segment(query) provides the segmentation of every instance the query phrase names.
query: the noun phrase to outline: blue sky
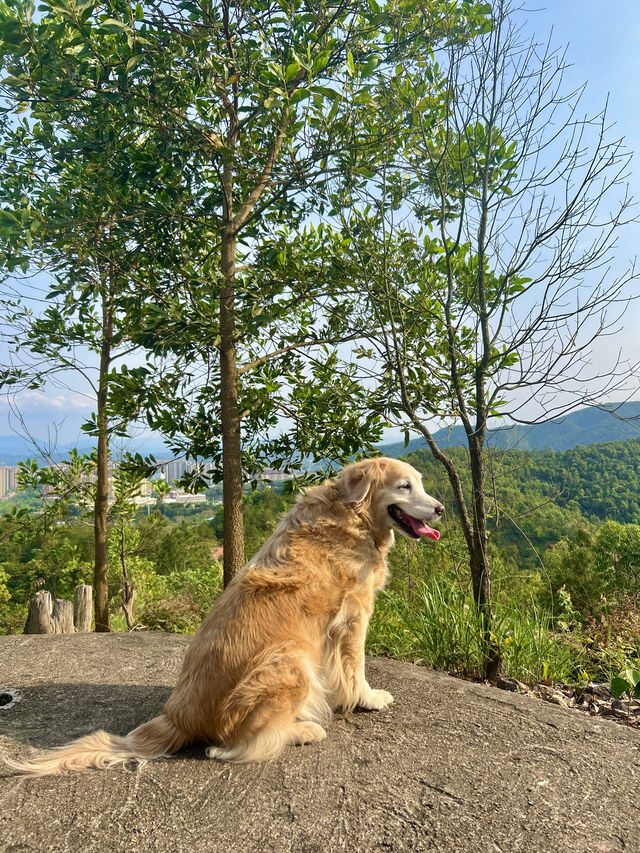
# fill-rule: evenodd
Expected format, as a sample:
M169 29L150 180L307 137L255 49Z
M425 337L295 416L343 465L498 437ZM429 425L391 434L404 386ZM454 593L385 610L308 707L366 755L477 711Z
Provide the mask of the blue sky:
M598 113L609 97L609 119L615 126L616 134L625 137L628 145L636 154L630 179L633 195L640 201L640 35L640 0L558 0L545 6L531 4L523 7L519 14L527 31L544 41L550 33L554 46L567 45L567 61L572 64L566 75L568 89L588 83L582 102L584 113ZM77 392L57 387L45 395L33 392L21 400L21 409L27 423L37 437L46 437L48 424L63 422L60 438L63 443L72 442L78 438L80 425L92 408L86 397ZM594 349L595 362L608 362L619 348L630 361L640 361L640 300L628 309L624 321L624 329L613 339L605 339ZM640 224L626 228L620 239L618 253L621 263L640 253ZM0 435L12 432L7 415L7 403L0 399ZM632 396L640 398L640 390Z
M527 29L541 38L552 32L553 44L567 45L567 60L573 65L568 74L568 81L573 85L588 84L583 103L594 111L601 107L609 96L609 113L617 128L640 157L640 6L636 0L558 0L546 7L531 5L525 6L520 14L527 22ZM640 163L636 163L634 182L636 195L640 195Z
M529 31L541 39L551 34L553 45L567 45L567 60L572 66L565 77L572 88L587 83L582 102L585 112L598 112L608 99L608 115L617 136L624 137L627 145L634 153L629 180L631 191L638 205L636 214L640 216L640 2L633 0L559 0L544 6L531 3L524 6L521 14ZM606 360L619 348L630 361L640 361L640 300L628 308L624 318L624 330L613 339L605 339L594 349L594 357ZM640 254L640 223L626 228L620 237L618 256L622 263ZM636 289L640 294L640 280ZM640 390L634 397L640 398Z

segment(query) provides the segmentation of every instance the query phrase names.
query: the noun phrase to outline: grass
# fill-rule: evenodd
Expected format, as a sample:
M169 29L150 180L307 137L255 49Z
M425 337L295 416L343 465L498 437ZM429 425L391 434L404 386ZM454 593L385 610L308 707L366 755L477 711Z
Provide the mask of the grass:
M433 578L416 583L410 593L391 588L381 594L376 605L368 636L368 650L370 654L391 656L467 677L480 676L484 667L484 653L480 620L470 595L453 583ZM509 602L495 605L492 632L502 654L502 671L507 675L529 683L542 681L575 683L587 680L609 680L607 661L591 654L589 644L579 633L555 630L550 615L532 603L529 608Z

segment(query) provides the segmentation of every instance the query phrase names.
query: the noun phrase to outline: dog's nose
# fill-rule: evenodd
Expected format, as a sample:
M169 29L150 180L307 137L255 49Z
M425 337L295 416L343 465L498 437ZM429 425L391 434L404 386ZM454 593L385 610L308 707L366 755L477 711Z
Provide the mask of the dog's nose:
M444 505L440 504L435 507L435 513L440 516L445 512L445 508Z

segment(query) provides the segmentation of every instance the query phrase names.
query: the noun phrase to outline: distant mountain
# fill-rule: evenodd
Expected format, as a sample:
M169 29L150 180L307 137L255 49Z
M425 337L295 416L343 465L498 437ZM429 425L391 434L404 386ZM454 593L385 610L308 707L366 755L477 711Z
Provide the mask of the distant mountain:
M488 430L488 444L493 447L526 450L542 449L567 450L582 445L613 441L620 441L632 438L640 438L640 400L621 404L608 404L601 407L585 407L565 416L532 426L514 425ZM433 436L441 447L466 446L466 434L461 426L438 430ZM380 449L385 455L396 457L425 448L427 443L422 439L412 439L406 448L403 441L380 445Z
M608 404L601 407L586 407L563 417L532 426L514 425L488 430L488 444L493 447L523 450L548 449L563 451L581 445L640 438L640 400L621 404ZM18 462L39 455L29 439L15 435L0 436L0 465L14 465ZM128 449L146 456L151 454L157 458L169 458L174 455L162 442L159 436L136 439ZM403 442L390 442L379 445L379 449L386 456L397 457L423 449L427 446L422 438L411 439L407 447ZM449 429L445 428L437 431L434 436L441 447L466 446L466 437L462 426L456 426ZM81 452L89 452L95 444L91 439L82 439L79 443L62 444L58 447L55 456L62 459L74 446Z
M15 434L11 435L0 436L0 465L14 465L29 458L41 458L39 451L29 439ZM143 456L152 455L158 459L163 458L172 458L174 454L157 438L137 439L129 449L133 452L140 452ZM71 449L77 448L80 453L90 453L96 442L88 437L75 443L61 444L56 447L53 455L56 460L64 459ZM42 441L41 446L46 450L46 442Z

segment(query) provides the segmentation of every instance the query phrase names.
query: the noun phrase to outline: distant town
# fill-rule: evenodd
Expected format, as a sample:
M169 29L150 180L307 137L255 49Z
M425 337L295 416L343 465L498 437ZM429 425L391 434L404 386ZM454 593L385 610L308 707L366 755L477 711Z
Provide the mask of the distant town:
M163 478L172 488L163 498L163 503L191 504L206 503L207 499L205 494L186 492L175 485L188 472L194 469L195 465L192 461L181 459L158 460L158 476L154 479ZM0 465L0 501L15 497L17 490L17 473L20 467L16 465ZM135 503L141 506L155 503L157 499L153 486L153 480L143 480L139 496L133 499ZM281 482L286 480L291 476L283 472L266 468L263 472L263 479L270 482Z

